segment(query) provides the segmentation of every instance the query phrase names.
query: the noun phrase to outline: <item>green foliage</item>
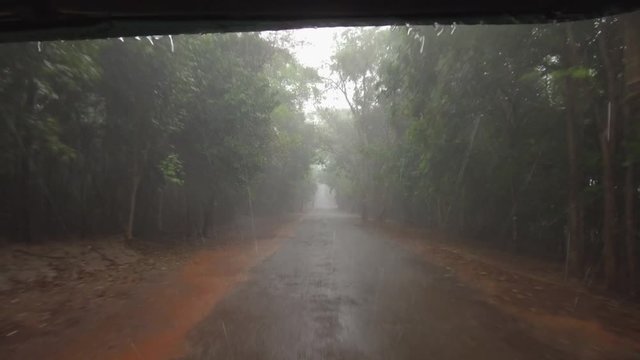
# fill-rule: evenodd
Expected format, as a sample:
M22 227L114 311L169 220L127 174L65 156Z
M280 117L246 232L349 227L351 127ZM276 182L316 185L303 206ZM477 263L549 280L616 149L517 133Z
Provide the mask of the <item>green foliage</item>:
M339 41L331 66L340 82L335 85L351 103L351 119L340 119L335 113L325 112L323 116L328 144L324 180L336 190L342 207L353 208L366 200L370 213L383 213L394 218L427 226L440 227L481 238L488 237L513 249L561 255L567 197L567 146L566 139L567 81L576 82L577 135L580 146L580 167L584 186L578 190L586 199L585 217L594 225L589 231L597 232L599 210L597 206L602 199L600 133L598 122L606 111L604 64L596 42L601 33L596 20L572 24L580 52L580 64L571 63L567 57L567 25L459 26L455 28L407 27L349 30ZM637 134L627 134L625 143L627 160L622 165L637 161Z
M576 67L571 67L563 69L555 70L550 73L551 78L555 81L559 81L567 77L574 79L582 80L587 79L593 79L596 74L594 70L587 68L583 66L574 66Z
M184 172L182 162L179 158L179 155L176 153L170 153L165 159L160 162L159 167L163 174L166 180L170 183L178 185L184 185Z
M297 63L288 50L257 33L160 38L62 42L15 44L3 45L0 63L0 92L3 115L0 127L0 182L7 199L0 211L9 214L0 224L5 234L18 235L24 217L28 217L32 228L47 232L112 232L127 227L127 219L132 219L134 233L149 234L162 230L203 237L211 226L231 221L236 213L247 212L247 188L263 212L296 211L311 191L310 165L314 162L314 127L306 122L302 108L304 102L316 95L317 73ZM267 190L273 185L279 185L277 193ZM25 201L28 213L18 211Z

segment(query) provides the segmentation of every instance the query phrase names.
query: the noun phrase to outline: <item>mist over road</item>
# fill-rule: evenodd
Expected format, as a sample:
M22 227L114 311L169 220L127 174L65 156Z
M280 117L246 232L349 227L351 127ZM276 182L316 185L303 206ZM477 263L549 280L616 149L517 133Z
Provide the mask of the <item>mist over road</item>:
M334 194L330 188L325 184L320 183L317 186L316 194L315 194L313 202L313 206L315 210L322 210L337 209L337 205Z

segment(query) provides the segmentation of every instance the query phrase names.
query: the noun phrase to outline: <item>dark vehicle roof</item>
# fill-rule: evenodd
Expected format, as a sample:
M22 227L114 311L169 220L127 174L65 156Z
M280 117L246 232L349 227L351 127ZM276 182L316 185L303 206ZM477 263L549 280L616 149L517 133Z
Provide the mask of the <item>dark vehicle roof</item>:
M12 41L96 38L141 35L153 35L223 31L246 31L282 29L317 26L360 25L453 23L505 23L562 21L596 17L637 9L640 0L413 0L172 0L0 0L0 41Z

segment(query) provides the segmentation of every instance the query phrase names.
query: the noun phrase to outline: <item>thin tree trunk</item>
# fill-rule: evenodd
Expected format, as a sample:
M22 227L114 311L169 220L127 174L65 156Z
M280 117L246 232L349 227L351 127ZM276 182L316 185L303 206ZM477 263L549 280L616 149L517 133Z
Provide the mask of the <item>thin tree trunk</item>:
M613 155L610 143L606 135L603 134L601 142L602 143L603 169L603 226L602 233L605 282L605 287L610 288L615 287L617 274L616 237L616 221L617 213L616 209Z
M569 170L568 179L568 220L569 236L571 240L571 246L566 250L568 253L568 263L570 271L573 275L581 277L584 266L584 231L582 213L582 197L581 193L582 187L582 176L579 165L577 133L577 116L575 94L576 91L575 80L568 77L565 79L566 117L566 134ZM567 24L567 36L569 65L574 66L578 63L577 47L574 41L571 24Z
M378 222L384 222L386 221L387 213L387 199L388 187L386 186L385 185L381 195L381 207L376 218L377 223Z
M624 29L624 51L623 58L624 62L625 88L624 115L625 137L633 137L638 124L638 113L640 109L640 10L622 17ZM635 172L635 161L632 149L626 148L627 161L624 196L625 206L625 237L629 285L629 292L633 295L637 295L638 287L637 228L636 214L637 186Z
M192 229L191 220L192 216L191 215L191 210L189 196L188 191L186 186L183 190L184 210L184 221L186 238L190 238Z
M156 223L157 228L158 232L162 233L163 231L163 221L164 193L164 189L160 189L159 192L158 201L158 205Z
M511 213L511 224L512 222L511 231L511 251L515 253L518 251L518 225L517 221L518 201L518 197L516 193L513 177L512 175L511 187L510 185L511 193L512 206Z
M26 86L26 94L23 113L23 117L20 122L20 126L24 129L23 134L20 164L20 171L21 175L20 184L20 205L22 209L21 236L23 242L28 243L32 241L32 222L31 199L31 167L32 143L33 141L31 132L33 111L35 106L35 98L37 89L36 84L33 78L28 78Z
M87 196L87 176L83 176L82 183L80 200L81 204L80 225L80 238L86 238L88 231L88 219L89 213L88 215Z
M19 199L22 210L22 214L21 237L23 242L28 243L32 241L31 216L31 190L30 192L31 184L31 168L30 149L25 148L22 152L21 157L21 163L20 167L21 171L20 190L20 197ZM25 146L30 147L30 141L25 141Z
M246 186L248 202L251 224L250 222L251 228L252 238L254 242L254 246L256 254L258 251L258 245L256 235L254 212L252 197L251 189L248 181L247 180Z
M602 153L603 179L603 225L602 232L605 287L612 290L616 285L618 265L617 253L617 239L616 228L617 212L615 194L615 157L617 134L617 125L618 121L617 110L618 104L616 86L616 73L610 57L610 48L608 38L608 31L605 30L599 38L599 42L606 79L608 103L606 116L602 118L600 140Z
M137 195L141 181L142 177L143 165L146 161L147 148L141 152L143 153L138 153L134 154L133 164L132 171L132 184L129 201L129 210L127 224L125 231L125 238L129 240L133 238L133 231L135 218L137 199Z
M368 203L367 195L367 191L363 189L361 197L361 203L360 207L361 213L361 218L363 222L367 222L368 220L368 214L367 209L368 211L368 206L367 201ZM367 188L365 184L363 184L363 188Z
M135 216L136 207L137 199L137 195L140 183L141 177L138 173L134 173L132 180L132 189L130 194L129 205L129 209L127 225L125 231L125 239L130 240L133 238L133 231Z
M213 210L215 202L215 197L212 195L208 201L206 202L204 210L204 215L203 224L201 232L203 237L207 238L209 234L209 230L211 227L211 221L213 214Z
M635 295L637 290L637 279L636 238L636 224L635 215L636 187L634 177L634 165L630 163L627 167L625 177L625 192L624 196L625 206L625 238L627 254L627 262L629 277L629 292L633 295Z

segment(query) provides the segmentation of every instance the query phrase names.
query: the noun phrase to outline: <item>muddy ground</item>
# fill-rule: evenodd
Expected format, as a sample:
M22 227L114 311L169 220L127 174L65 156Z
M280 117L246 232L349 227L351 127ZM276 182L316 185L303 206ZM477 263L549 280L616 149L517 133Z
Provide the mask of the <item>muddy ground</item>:
M171 358L174 353L179 353L180 343L186 334L234 284L245 279L247 270L272 253L286 236L286 232L297 217L260 220L256 222L257 242L251 240L247 224L232 228L214 239L178 240L174 242L157 242L141 240L126 242L119 237L46 243L29 246L6 244L0 249L0 271L3 287L0 291L0 359L140 359Z

